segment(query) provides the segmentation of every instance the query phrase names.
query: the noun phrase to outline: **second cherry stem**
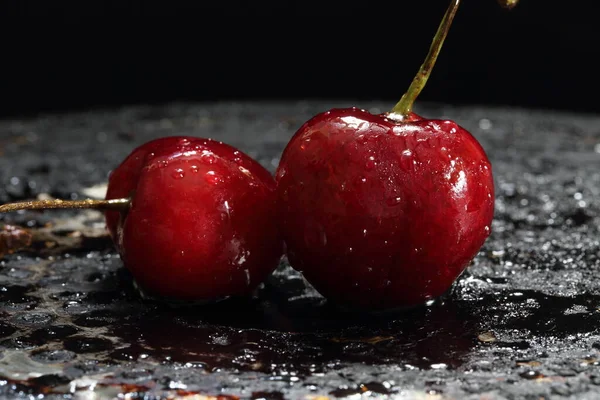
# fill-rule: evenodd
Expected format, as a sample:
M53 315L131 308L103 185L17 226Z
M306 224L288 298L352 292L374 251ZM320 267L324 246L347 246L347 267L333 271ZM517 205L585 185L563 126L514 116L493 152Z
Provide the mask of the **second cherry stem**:
M98 200L91 199L83 200L42 200L12 203L0 205L0 213L22 210L34 210L57 209L94 209L106 211L110 210L119 211L125 211L130 207L131 199L124 198L120 199Z
M403 117L407 117L411 114L414 102L426 84L448 33L453 20L460 4L460 0L452 0L440 24L432 42L428 53L424 61L406 93L402 97L398 103L392 108L391 113L399 115Z

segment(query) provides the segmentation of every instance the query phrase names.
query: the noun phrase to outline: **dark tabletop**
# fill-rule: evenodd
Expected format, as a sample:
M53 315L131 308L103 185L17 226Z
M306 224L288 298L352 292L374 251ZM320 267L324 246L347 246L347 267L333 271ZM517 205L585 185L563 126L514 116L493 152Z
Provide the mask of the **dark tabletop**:
M41 395L46 398L109 398L128 393L130 398L201 398L205 396L237 396L244 399L315 399L319 397L385 397L403 399L600 399L600 252L598 217L600 205L600 117L538 111L421 105L416 111L425 116L454 119L480 139L494 166L497 196L493 232L475 260L448 294L432 305L393 315L354 315L334 310L284 263L252 299L221 302L212 306L182 306L141 299L106 235L101 214L90 211L23 212L4 215L0 223L29 229L33 237L32 247L4 256L0 269L0 397L14 399ZM181 134L211 137L241 148L273 172L288 138L313 114L350 103L275 103L251 103L154 106L0 121L0 203L41 197L78 198L102 196L107 175L134 147L156 137ZM18 232L4 229L0 235L5 250L18 239ZM392 104L354 104L376 112L386 110Z

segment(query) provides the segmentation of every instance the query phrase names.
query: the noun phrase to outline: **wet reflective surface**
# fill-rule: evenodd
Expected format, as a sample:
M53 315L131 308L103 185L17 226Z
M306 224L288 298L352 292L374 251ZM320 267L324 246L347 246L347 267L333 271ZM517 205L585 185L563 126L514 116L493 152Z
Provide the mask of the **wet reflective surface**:
M285 262L254 297L201 306L170 305L140 298L103 230L101 215L91 212L31 212L5 215L2 221L32 230L33 249L6 255L0 265L0 398L81 398L92 391L102 398L128 393L131 398L183 397L195 394L231 396L247 399L294 399L320 395L336 398L382 397L411 398L593 398L600 393L600 285L597 278L600 265L600 237L598 230L600 182L600 120L584 117L546 116L542 113L433 107L418 110L420 114L456 119L480 140L493 164L497 188L496 211L491 238L452 290L434 304L390 314L360 315L336 309L322 300ZM45 193L62 198L84 196L85 188L104 181L110 165L115 165L137 144L168 133L211 136L240 147L273 171L286 141L304 120L333 104L296 104L264 107L248 105L127 109L120 112L0 122L0 196L2 201L27 199ZM43 132L62 132L51 139Z

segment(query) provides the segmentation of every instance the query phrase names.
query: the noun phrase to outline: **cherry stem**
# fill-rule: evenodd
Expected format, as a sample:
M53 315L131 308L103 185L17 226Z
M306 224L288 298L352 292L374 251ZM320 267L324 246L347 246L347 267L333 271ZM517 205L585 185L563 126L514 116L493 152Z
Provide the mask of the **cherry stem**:
M130 207L131 199L125 198L120 199L100 200L89 199L83 200L62 200L58 199L52 200L43 200L19 202L0 205L0 213L11 212L21 210L33 210L56 209L89 209L106 210L125 211Z
M411 114L414 102L426 84L451 25L460 4L460 0L452 0L440 24L432 42L428 53L418 72L411 83L407 91L393 108L390 113L406 118Z

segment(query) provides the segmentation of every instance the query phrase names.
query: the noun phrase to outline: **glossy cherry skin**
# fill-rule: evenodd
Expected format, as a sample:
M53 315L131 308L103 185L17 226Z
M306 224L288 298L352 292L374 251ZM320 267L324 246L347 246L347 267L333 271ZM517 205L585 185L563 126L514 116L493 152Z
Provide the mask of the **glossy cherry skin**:
M208 139L192 137L167 137L149 142L137 148L110 174L106 199L131 197L131 206L126 213L106 211L107 226L125 265L145 293L155 296L175 299L209 301L234 296L247 295L276 268L283 252L283 244L279 235L275 212L276 188L273 176L257 162L245 154L226 144Z
M363 110L353 108L333 110L317 115L303 125L293 137L284 151L276 175L278 187L278 213L290 263L323 295L331 301L345 307L367 309L391 309L417 305L439 296L447 291L477 253L490 233L494 209L494 188L491 165L482 147L472 135L452 121L428 120L413 114L402 122L396 122L383 115L374 115Z

